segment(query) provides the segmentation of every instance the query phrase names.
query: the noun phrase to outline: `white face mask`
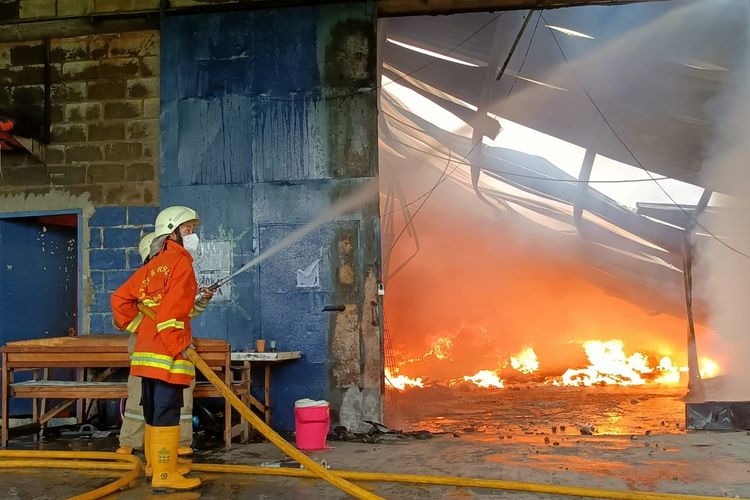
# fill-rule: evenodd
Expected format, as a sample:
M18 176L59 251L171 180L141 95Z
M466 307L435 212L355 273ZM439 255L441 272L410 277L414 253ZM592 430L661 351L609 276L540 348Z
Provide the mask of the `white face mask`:
M197 234L192 233L182 237L183 242L183 246L187 251L191 253L195 253L199 246L199 238Z

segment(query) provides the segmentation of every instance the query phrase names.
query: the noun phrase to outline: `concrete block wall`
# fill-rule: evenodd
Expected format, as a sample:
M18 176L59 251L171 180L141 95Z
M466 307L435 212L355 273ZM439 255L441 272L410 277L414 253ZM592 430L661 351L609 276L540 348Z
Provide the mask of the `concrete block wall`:
M44 194L53 189L76 195L88 193L90 201L98 206L135 205L158 205L159 145L159 53L160 38L158 30L55 39L50 40L51 104L50 144L45 147L39 159L28 154L6 153L2 156L0 194ZM43 124L45 47L42 41L0 44L0 113L17 118L30 118L34 123Z
M159 211L158 207L128 206L130 207L104 207L97 209L94 215L89 221L89 262L92 299L89 310L90 332L94 334L101 333L114 333L110 303L110 294L122 284L141 264L140 256L138 252L138 243L143 235L153 231L153 223Z
M0 20L32 19L77 16L82 16L99 13L133 11L151 10L159 8L159 0L4 0L0 5Z
M200 238L205 245L224 244L228 250L219 255L233 270L278 242L377 175L377 94L361 90L376 87L375 16L367 5L333 5L186 16L169 16L162 21L161 164L160 195L163 206L187 202L201 213ZM364 420L381 420L382 349L376 290L379 274L378 195L373 191L370 203L325 224L233 281L228 301L216 301L192 325L198 336L226 338L235 350L252 346L257 338L277 340L280 349L303 351L302 359L274 368L273 427L285 430L294 429L294 401L305 397L330 400L332 420L359 432ZM319 286L299 287L295 272L319 260ZM326 304L344 306L337 312L324 311Z
M82 333L113 333L109 308L109 292L118 286L140 264L136 246L142 233L151 230L159 204L159 31L150 30L134 32L50 39L48 58L43 40L0 44L0 114L19 119L28 118L39 127L44 124L45 60L49 62L51 107L50 140L37 157L27 153L4 152L0 161L0 204L4 213L80 208L84 214L82 252L84 321ZM18 2L6 2L0 9L0 20L14 4L20 5L20 12L32 12ZM38 129L30 131L38 138L43 131Z
M159 0L3 0L0 4L0 21L9 21L23 19L48 19L75 16L86 16L93 14L155 10L159 9ZM170 8L200 6L201 2L197 0L177 0L170 3ZM237 0L217 0L212 3L237 3Z

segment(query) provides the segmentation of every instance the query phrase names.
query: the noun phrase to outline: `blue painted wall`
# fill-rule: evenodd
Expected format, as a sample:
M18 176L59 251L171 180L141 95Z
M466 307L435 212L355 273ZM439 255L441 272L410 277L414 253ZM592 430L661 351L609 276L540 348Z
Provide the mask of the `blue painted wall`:
M131 207L122 206L118 207L99 207L89 221L89 263L92 298L89 310L90 334L113 333L123 333L113 328L110 298L111 293L124 283L141 264L138 248L138 243L143 235L153 231L153 224L159 211L159 207Z
M313 218L338 199L374 177L377 170L377 114L375 86L375 12L371 6L361 4L252 11L166 18L162 23L161 80L161 205L183 204L197 208L203 223L198 233L204 243L218 242L231 249L213 265L235 268ZM193 325L195 335L229 340L234 350L252 347L257 338L276 339L280 349L304 351L302 360L275 368L272 398L274 427L293 430L293 402L302 397L329 399L335 407L345 384L357 384L360 371L360 343L340 340L348 335L358 339L366 297L365 276L379 276L379 258L377 197L367 207L326 224L276 256L237 278L223 299L215 302ZM320 257L320 287L298 289L294 271L306 267ZM337 321L335 314L321 312L325 305L352 304L349 322ZM342 361L351 365L346 378L334 374Z

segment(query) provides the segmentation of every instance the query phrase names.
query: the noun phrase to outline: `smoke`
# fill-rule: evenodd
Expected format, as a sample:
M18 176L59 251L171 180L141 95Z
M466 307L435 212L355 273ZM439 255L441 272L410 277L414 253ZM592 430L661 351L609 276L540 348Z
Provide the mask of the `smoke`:
M566 134L569 140L585 148L594 148L599 153L635 166L630 150L646 168L655 172L685 174L689 167L700 167L710 110L702 102L715 91L715 81L719 79L737 50L735 33L744 28L747 3L739 0L704 0L645 4L621 9L641 12L640 22L624 27L613 9L574 8L542 13L550 24L564 24L560 20L569 20L572 26L583 25L587 18L597 39L593 41L576 40L540 27L523 71L526 76L566 89L566 92L554 92L542 86L515 82L514 92L508 97L503 90L513 84L513 78L507 78L504 87L494 93L498 98L493 110L498 114L542 130ZM584 88L595 101L617 133L623 138L630 151L626 150L583 93ZM563 63L558 43L570 62ZM660 191L652 185L642 185L646 189ZM581 51L583 45L594 48Z
M592 271L583 258L577 237L536 232L514 214L491 211L471 190L449 180L437 189L414 220L415 237L403 237L392 251L389 268L391 272L414 254L413 259L386 283L385 314L397 360L416 358L441 345L440 356L431 355L402 367L400 373L413 377L421 376L434 381L444 381L474 374L480 370L495 370L507 364L510 357L531 346L540 360L539 376L560 375L568 368L586 366L587 362L582 342L593 339L625 339L626 350L647 352L657 363L660 355L670 355L677 364L686 364L680 347L684 344L684 319L667 314L654 314L597 286L593 281ZM428 159L414 157L398 158L382 150L381 155L381 186L387 186L397 175L407 200L414 199L434 184L437 173L419 165ZM637 283L624 284L635 295L640 287ZM384 235L384 256L389 252L387 231ZM519 376L506 366L502 376Z
M709 398L725 400L750 400L748 382L750 375L750 340L747 311L750 292L750 173L747 166L750 155L750 143L747 138L750 115L750 41L746 28L736 69L727 76L723 91L711 104L715 126L715 134L702 169L703 184L715 192L708 209L700 219L701 227L696 228L694 240L696 251L695 291L708 306L708 326L719 334L718 348L726 354L725 375L719 386L710 388ZM746 4L744 15L746 23L750 16Z
M429 352L439 338L451 339L451 363L432 357L401 372L411 376L455 377L501 366L504 358L532 346L540 359L540 371L558 374L566 368L586 366L581 344L588 339L624 339L626 353L640 351L652 356L669 355L676 364L685 365L685 320L680 272L637 264L625 264L625 258L587 244L568 218L571 199L562 188L545 207L506 191L493 206L479 200L470 187L467 169L461 167L436 189L396 246L392 244L409 217L399 210L383 221L383 253L388 278L385 310L395 350L405 359ZM611 132L581 90L585 88L596 101L611 124L648 171L688 175L700 162L717 103L704 103L732 67L737 31L746 24L744 2L726 0L642 5L643 19L624 32L614 10L579 9L546 12L522 74L563 90L516 80L513 93L508 96L511 79L504 77L495 93L490 112L544 132L563 135L577 146L635 165L635 161ZM466 156L473 146L467 138L468 127L442 126L398 110L405 103L384 96L382 104L387 115L396 115L410 123L381 125L381 191L403 202L419 200L435 186L444 167L447 148ZM718 299L733 292L726 284L742 280L750 288L750 276L737 272L731 282L719 277L740 268L726 251L705 238L701 239L699 269L718 259L710 271L696 273L696 288L704 275L710 277L710 291L703 294L711 306L711 326L722 332L732 324L740 343L739 317L730 321L720 310L742 311L735 304L750 293ZM571 62L563 64L558 48L544 24L566 24L558 12L598 16L596 48L578 53L575 43L595 43L559 39ZM736 134L707 164L730 163L740 170L744 151L728 154L742 144L743 117L750 117L750 111L727 106L735 120L719 128ZM527 173L543 172L555 177L563 176L537 157L517 154L509 157L527 166ZM477 103L478 95L471 95L472 84L461 86L457 70L453 102ZM426 92L430 89L416 80L433 81L442 77L428 68L404 80ZM611 276L609 288L600 285L609 260L627 272ZM711 175L711 185L733 186L737 171L728 171L725 177ZM705 328L699 325L699 353L708 355ZM607 243L617 250L634 247L622 239ZM750 93L744 78L734 86L734 92ZM661 192L652 183L630 187ZM750 95L734 96L750 109ZM718 233L739 234L710 222ZM519 75L519 57L508 68ZM382 213L393 212L393 206L384 203ZM533 196L540 190L527 188L524 193ZM531 27L520 45L526 48ZM409 206L412 216L420 203ZM679 265L678 254L669 256ZM670 203L664 195L657 202Z

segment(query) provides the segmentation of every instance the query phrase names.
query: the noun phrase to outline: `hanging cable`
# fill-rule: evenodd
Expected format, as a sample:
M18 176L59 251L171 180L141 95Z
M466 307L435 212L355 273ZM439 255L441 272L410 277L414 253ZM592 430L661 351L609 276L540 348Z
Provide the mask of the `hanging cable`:
M530 38L523 58L520 66L517 72L517 75L520 76L522 72L535 36L541 19L541 10L535 24L534 29ZM511 86L505 98L509 98L514 88L515 84L518 79L514 78L511 84Z
M524 32L530 20L534 10L531 9L524 20L521 26L501 68L496 77L496 81L500 81L505 72L507 67Z
M465 38L447 52L442 54L444 56L448 56L473 38L491 24L498 20L498 19L507 12L502 12L496 15ZM435 59L384 84L380 84L373 89L369 89L361 93L377 90L386 85L397 82L415 74L436 63L440 59Z
M450 152L447 164L441 176L432 188L411 202L401 207L402 209L422 199L424 200L407 221L404 227L395 240L388 252L391 253L398 240L408 226L413 220L437 187L443 182L449 178L462 163L457 163L455 167L446 176L445 174L452 161L452 152ZM503 65L496 78L496 82L500 80L515 51L519 41L522 36L525 29L528 24L533 13L533 8L526 17L511 47ZM468 159L476 148L482 143L482 135L478 139L463 158L468 161ZM468 38L470 38L490 23L487 23ZM499 18L504 13L500 13L495 19ZM385 215L387 215L394 212L392 211ZM401 269L402 265L397 271Z
M445 167L437 181L431 189L420 197L423 201L416 209L409 219L405 221L404 225L394 240L388 251L387 257L390 261L391 254L397 243L406 230L413 221L424 206L430 197L441 183L449 177L458 168L458 164L447 176L446 173L451 164L452 158L451 154L449 152L449 157ZM391 278L401 270L407 262L405 262L387 276L386 280ZM414 200L412 204L418 200Z
M699 222L694 216L680 205L647 169L642 164L631 149L614 129L597 104L587 91L583 84L579 81L581 88L586 96L611 132L631 156L639 168L641 168L673 204L698 227L699 227L712 238L730 250L746 258L750 259L749 255L730 245L716 235ZM548 27L549 30L565 63L569 62L553 30ZM547 20L542 16L546 25L549 26Z

